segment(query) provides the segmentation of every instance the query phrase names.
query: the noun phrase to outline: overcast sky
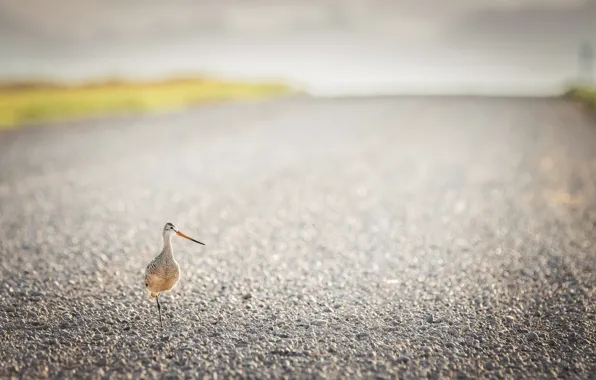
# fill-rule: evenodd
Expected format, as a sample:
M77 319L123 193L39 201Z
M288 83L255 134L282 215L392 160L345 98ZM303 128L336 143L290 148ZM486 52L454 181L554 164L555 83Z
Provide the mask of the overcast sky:
M596 36L596 0L209 0L50 0L0 0L0 77L43 75L82 77L145 71L149 75L192 69L215 71L239 72L247 68L258 74L272 73L281 76L300 67L313 71L325 64L337 72L337 65L349 60L352 67L388 74L395 65L404 63L404 52L413 62L415 54L433 54L452 63L456 61L448 50L439 54L437 49L446 49L447 42L466 41L482 45L491 43L514 44L524 40L522 51L530 49L551 49L554 53L539 54L569 54L580 40ZM560 68L570 63L554 62L551 70L568 70Z
M302 30L358 30L406 36L433 37L479 14L486 12L503 10L513 12L528 9L544 9L554 11L564 11L578 9L587 4L588 0L352 0L182 0L175 1L147 0L0 0L0 34L3 38L3 47L11 41L23 43L50 43L60 45L79 43L104 43L106 39L125 41L144 41L156 38L179 38L189 34L232 33L274 33Z

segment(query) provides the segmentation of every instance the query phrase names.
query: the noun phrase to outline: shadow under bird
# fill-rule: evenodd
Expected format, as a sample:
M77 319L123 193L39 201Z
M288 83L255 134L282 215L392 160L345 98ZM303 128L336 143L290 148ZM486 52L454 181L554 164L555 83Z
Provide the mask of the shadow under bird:
M166 223L164 227L162 235L163 239L163 248L160 254L152 261L148 265L145 272L145 286L151 297L156 299L161 327L163 327L159 297L162 293L171 291L180 279L180 267L174 257L172 246L171 238L176 235L192 241L205 246L205 244L185 235L179 231L175 225L171 223Z

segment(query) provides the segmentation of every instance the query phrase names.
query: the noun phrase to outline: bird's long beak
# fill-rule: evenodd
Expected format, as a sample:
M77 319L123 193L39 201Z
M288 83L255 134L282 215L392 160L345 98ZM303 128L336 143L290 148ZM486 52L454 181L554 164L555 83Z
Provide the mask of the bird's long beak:
M204 245L205 245L205 244L194 239L189 237L178 231L176 231L177 235L181 237L185 238L199 244Z

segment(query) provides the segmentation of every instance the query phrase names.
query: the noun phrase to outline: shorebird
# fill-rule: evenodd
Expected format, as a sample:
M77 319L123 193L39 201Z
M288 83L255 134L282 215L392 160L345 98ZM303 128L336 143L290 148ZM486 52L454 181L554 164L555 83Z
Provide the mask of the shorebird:
M161 253L150 262L145 271L145 286L151 297L156 299L161 327L163 327L159 297L162 293L171 291L180 279L180 269L179 265L175 259L173 253L171 238L176 235L192 241L199 244L204 245L203 243L191 238L180 232L174 224L167 222L164 227L162 232L163 242L163 247Z

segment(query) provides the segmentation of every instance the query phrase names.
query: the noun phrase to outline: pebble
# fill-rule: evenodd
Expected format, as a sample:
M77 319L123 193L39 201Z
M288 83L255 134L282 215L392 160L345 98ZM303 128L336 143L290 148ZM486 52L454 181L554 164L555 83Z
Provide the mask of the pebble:
M398 362L396 363L408 363L410 361L410 357L406 356L399 356L396 361Z
M529 332L526 336L527 340L531 342L534 341L538 340L539 337L538 336L535 332Z
M319 319L317 320L313 320L311 323L312 325L321 327L322 326L327 326L328 322L325 320Z

